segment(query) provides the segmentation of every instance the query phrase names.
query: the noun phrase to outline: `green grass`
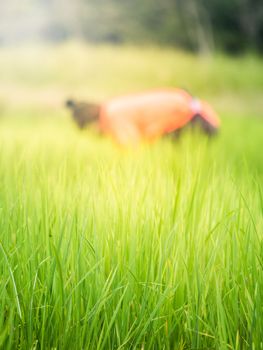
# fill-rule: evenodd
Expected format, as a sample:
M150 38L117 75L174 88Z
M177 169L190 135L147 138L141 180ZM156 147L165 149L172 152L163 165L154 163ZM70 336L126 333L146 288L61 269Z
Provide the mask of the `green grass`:
M116 49L101 47L87 49L75 45L39 51L35 55L45 55L43 70L31 71L29 50L6 51L0 56L1 70L5 75L1 84L10 87L2 93L2 105L0 127L0 311L0 349L234 349L263 349L263 243L262 239L263 219L263 163L261 155L263 126L260 107L253 104L262 92L261 62L255 57L235 61L222 57L216 58L206 65L193 57L167 50L143 49L141 66L138 61L140 51L134 48ZM94 85L94 97L107 96L121 91L121 79L127 74L123 89L130 90L169 84L168 77L174 76L174 56L182 67L179 80L183 81L183 70L191 85L200 94L213 100L221 112L223 122L220 135L211 141L199 133L186 132L176 143L166 139L134 149L119 149L108 140L89 132L80 132L75 129L65 112L59 107L59 99L51 106L39 97L46 88L55 91L62 97L71 91L76 94L93 96L91 92ZM100 62L109 60L116 71L118 62L123 62L118 83L113 79L111 65L101 67L104 78L97 73L80 75L81 67L73 64L68 72L66 62L81 62L91 72L96 59ZM218 76L229 89L229 101L224 88L217 81L210 92L199 71L193 76L188 71L202 65L207 77ZM11 92L19 91L22 95L27 88L27 93L32 92L32 103L28 100L23 101ZM241 67L250 66L251 59L255 63L250 68L256 72L251 78ZM231 73L220 76L221 62ZM63 68L52 59L64 56ZM93 58L90 63L85 63L86 49ZM235 107L231 100L240 101L241 107ZM243 97L250 93L251 99L244 101ZM14 57L19 51L21 61ZM11 66L13 61L16 65L13 72ZM239 108L243 117L237 117Z

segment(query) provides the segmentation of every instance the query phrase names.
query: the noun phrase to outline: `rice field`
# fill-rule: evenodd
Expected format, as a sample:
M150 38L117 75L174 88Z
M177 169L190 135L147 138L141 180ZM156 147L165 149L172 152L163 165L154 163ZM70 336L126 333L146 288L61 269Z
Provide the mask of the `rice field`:
M263 137L262 101L263 85L262 62L255 56L232 59L220 56L206 60L168 49L91 47L71 43L60 47L0 49L0 284L0 349L7 349L207 349L263 349L263 161L262 157ZM210 140L200 133L187 131L175 142L168 138L133 149L122 149L91 131L78 132L61 104L68 95L99 99L123 92L161 86L179 86L185 84L197 94L214 103L222 119L222 130L216 138Z

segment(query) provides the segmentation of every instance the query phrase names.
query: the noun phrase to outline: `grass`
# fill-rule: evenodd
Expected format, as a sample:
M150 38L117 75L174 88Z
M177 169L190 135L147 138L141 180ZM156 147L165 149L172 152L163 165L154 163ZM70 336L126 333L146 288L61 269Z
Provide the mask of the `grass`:
M7 349L263 349L263 273L262 217L263 207L263 165L261 152L263 127L259 106L252 105L262 92L260 62L256 57L238 59L235 67L234 61L223 57L216 58L206 65L190 56L168 50L162 53L156 49L143 49L141 66L138 62L139 50L134 48L112 49L107 47L85 48L71 44L64 47L35 51L38 58L44 56L47 61L39 72L30 69L29 49L3 50L1 70L5 73L2 83L9 87L2 94L2 113L0 133L0 282L0 348ZM191 87L200 87L200 94L213 100L221 112L223 121L222 131L217 138L210 140L198 133L187 132L175 143L168 139L163 139L152 145L143 145L135 150L122 150L91 132L80 132L74 128L66 114L59 106L60 99L72 89L76 94L93 96L90 92L94 85L94 97L108 96L121 90L121 79L127 74L124 90L169 84L167 78L173 76L174 56L183 69ZM119 77L112 81L111 65L101 67L104 78L97 73L87 79L80 75L81 67L75 64L68 72L66 62L79 62L91 72L97 56L99 63L107 58L116 70L115 53L117 62L124 62ZM207 77L218 76L229 89L230 100L240 101L243 118L235 115L239 108L228 102L224 88L216 82L211 92L197 71L194 78L185 67L193 68L202 65ZM49 105L41 94L46 90L55 91L59 97ZM250 66L251 59L255 63L250 68L256 72L251 78L244 70L234 83L239 67ZM32 101L22 100L11 91L32 93ZM219 77L222 61L229 73ZM63 67L53 58L64 57ZM92 56L91 63L84 61L87 53ZM251 100L244 101L242 97L250 92ZM14 52L19 52L20 62L14 57ZM129 68L134 56L134 67ZM145 72L141 80L139 72ZM10 65L16 64L13 72Z

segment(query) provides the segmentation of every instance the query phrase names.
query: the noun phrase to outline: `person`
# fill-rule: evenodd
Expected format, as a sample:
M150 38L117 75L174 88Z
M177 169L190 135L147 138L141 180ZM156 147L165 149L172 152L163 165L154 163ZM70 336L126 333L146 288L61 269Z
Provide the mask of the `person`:
M111 99L100 105L92 103L78 102L71 100L66 101L67 106L72 112L73 118L79 127L82 128L95 123L103 134L109 135L120 144L137 144L143 141L151 141L163 136L176 133L184 128L188 125L198 125L207 135L214 135L218 130L220 125L220 121L217 115L210 105L206 102L193 97L189 93L182 89L165 89L149 91L122 96Z

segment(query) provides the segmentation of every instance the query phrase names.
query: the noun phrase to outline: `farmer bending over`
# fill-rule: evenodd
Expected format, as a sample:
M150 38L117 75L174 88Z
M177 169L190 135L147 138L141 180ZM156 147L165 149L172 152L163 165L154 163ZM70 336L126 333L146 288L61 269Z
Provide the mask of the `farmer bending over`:
M210 135L214 134L219 128L220 122L216 114L208 103L194 98L184 90L180 89L167 89L127 95L111 99L100 105L89 103L79 103L69 99L66 104L72 111L74 120L81 129L92 123L96 123L103 134L109 135L116 141L121 144L136 144L145 140L149 141L154 140L164 135L176 132L187 125L199 125L204 132Z

